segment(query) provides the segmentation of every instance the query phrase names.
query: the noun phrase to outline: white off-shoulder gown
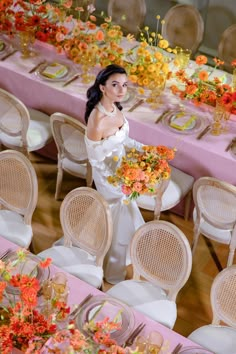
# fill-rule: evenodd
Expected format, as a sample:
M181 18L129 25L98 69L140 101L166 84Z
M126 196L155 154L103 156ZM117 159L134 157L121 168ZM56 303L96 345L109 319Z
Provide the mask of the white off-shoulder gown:
M129 245L134 232L145 222L135 201L131 201L128 205L123 202L125 198L120 187L115 187L107 182L107 176L113 175L120 162L122 156L126 154L126 148L130 148L134 147L140 149L142 145L134 140L129 138L129 126L128 122L124 117L124 125L113 135L100 141L92 141L85 135L85 141L89 160L92 166L93 176L97 191L102 194L109 204L111 209L113 222L113 236L111 246L105 261L104 268L105 279L110 283L115 284L125 279L125 272L126 266L129 262ZM114 161L114 156L118 156L118 161Z

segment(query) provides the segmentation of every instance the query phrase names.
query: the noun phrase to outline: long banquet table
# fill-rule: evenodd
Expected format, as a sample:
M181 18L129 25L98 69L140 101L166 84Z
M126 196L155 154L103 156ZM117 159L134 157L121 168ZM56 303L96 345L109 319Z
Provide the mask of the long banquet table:
M130 125L130 136L145 144L162 144L170 146L176 146L178 150L175 159L171 162L174 166L191 175L196 179L202 176L212 176L236 185L236 156L230 152L226 152L225 148L236 134L236 120L229 120L229 132L218 136L214 136L210 134L205 135L200 141L196 139L197 134L182 134L171 131L167 126L162 123L155 124L157 117L168 108L178 107L180 103L176 97L172 95L168 89L166 89L162 98L162 102L158 108L153 110L146 103L140 106L132 112L127 112L135 100L124 106L124 110ZM38 109L48 114L56 112L60 112L68 114L82 121L85 109L87 84L83 84L80 80L76 80L64 88L61 82L51 82L41 79L34 73L28 72L33 66L44 59L62 60L73 65L64 56L56 53L55 49L50 46L41 44L39 41L35 48L41 54L33 58L25 59L21 59L19 51L4 61L0 61L0 87L14 94L28 106L32 108ZM205 125L212 120L212 107L203 106L198 108L186 101L180 102L190 108L198 114L206 121ZM56 152L55 145L52 143L42 150L41 153L52 158L56 158ZM72 70L79 71L79 67L74 66Z
M160 332L164 339L163 349L161 350L160 354L170 354L177 344L180 343L185 347L190 346L198 346L188 339L184 337L170 329L152 320L135 310L133 310L135 319L135 326L143 321L146 325L142 332L143 336L148 335L149 332L154 330ZM70 290L69 294L68 303L71 307L75 304L80 303L87 295L91 293L95 296L104 294L102 292L70 274L66 273L68 281L68 285ZM7 250L17 250L19 247L11 242L0 236L0 241L1 247L0 254ZM50 269L50 274L51 276L57 272L62 270L51 264Z

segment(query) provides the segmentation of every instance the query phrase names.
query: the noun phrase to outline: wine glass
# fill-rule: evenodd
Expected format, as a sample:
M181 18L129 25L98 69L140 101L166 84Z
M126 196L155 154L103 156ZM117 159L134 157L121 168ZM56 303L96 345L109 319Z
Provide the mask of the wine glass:
M160 352L163 342L163 336L157 331L153 331L149 333L147 345L147 353L150 354L157 354Z
M55 295L55 297L59 298L63 293L64 295L67 285L67 278L64 272L58 272L53 276L52 281L52 285Z
M141 335L140 335L136 338L135 343L135 348L137 352L142 353L146 353L147 342L147 338L145 336Z
M51 301L53 293L53 289L51 280L47 280L43 282L42 287L42 295L44 300L46 300L46 305L43 311L46 316L50 316L49 315L51 311Z

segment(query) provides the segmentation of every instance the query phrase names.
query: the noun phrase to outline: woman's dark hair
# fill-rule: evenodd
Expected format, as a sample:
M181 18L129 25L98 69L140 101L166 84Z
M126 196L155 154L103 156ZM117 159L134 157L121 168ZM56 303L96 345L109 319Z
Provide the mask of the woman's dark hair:
M102 95L102 93L99 86L104 85L111 75L116 74L127 74L124 68L120 66L115 64L111 64L99 72L94 83L87 91L87 98L88 100L86 104L85 119L86 124L90 115L90 114L94 108L101 99ZM122 107L119 102L115 102L115 103L118 108L118 109L122 110Z

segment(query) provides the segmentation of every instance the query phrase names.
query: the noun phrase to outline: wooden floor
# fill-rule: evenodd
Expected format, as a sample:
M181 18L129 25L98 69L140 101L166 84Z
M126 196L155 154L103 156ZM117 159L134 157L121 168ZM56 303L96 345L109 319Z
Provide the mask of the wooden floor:
M215 243L207 243L201 236L193 262L192 271L189 280L179 294L177 299L178 313L178 317L174 329L177 332L185 336L189 334L195 329L211 322L212 316L210 301L210 290L213 279L222 268L225 267L229 247ZM39 191L38 204L33 216L33 231L34 235L31 247L31 250L36 254L46 248L50 247L53 242L62 236L62 232L59 219L59 212L61 201L55 201L54 197L56 181L57 169L56 162L42 157L36 154L31 154L30 158L35 168L38 177ZM161 215L161 219L172 222L180 228L191 242L193 234L193 225L192 221L185 222L182 218L170 212L166 212ZM85 182L72 176L65 174L63 182L62 198L71 190L77 187L85 185ZM151 220L152 216L149 212L142 215L146 221ZM128 276L132 273L129 268ZM110 284L106 284L106 288L109 288ZM214 248L215 253L214 255L212 245Z

